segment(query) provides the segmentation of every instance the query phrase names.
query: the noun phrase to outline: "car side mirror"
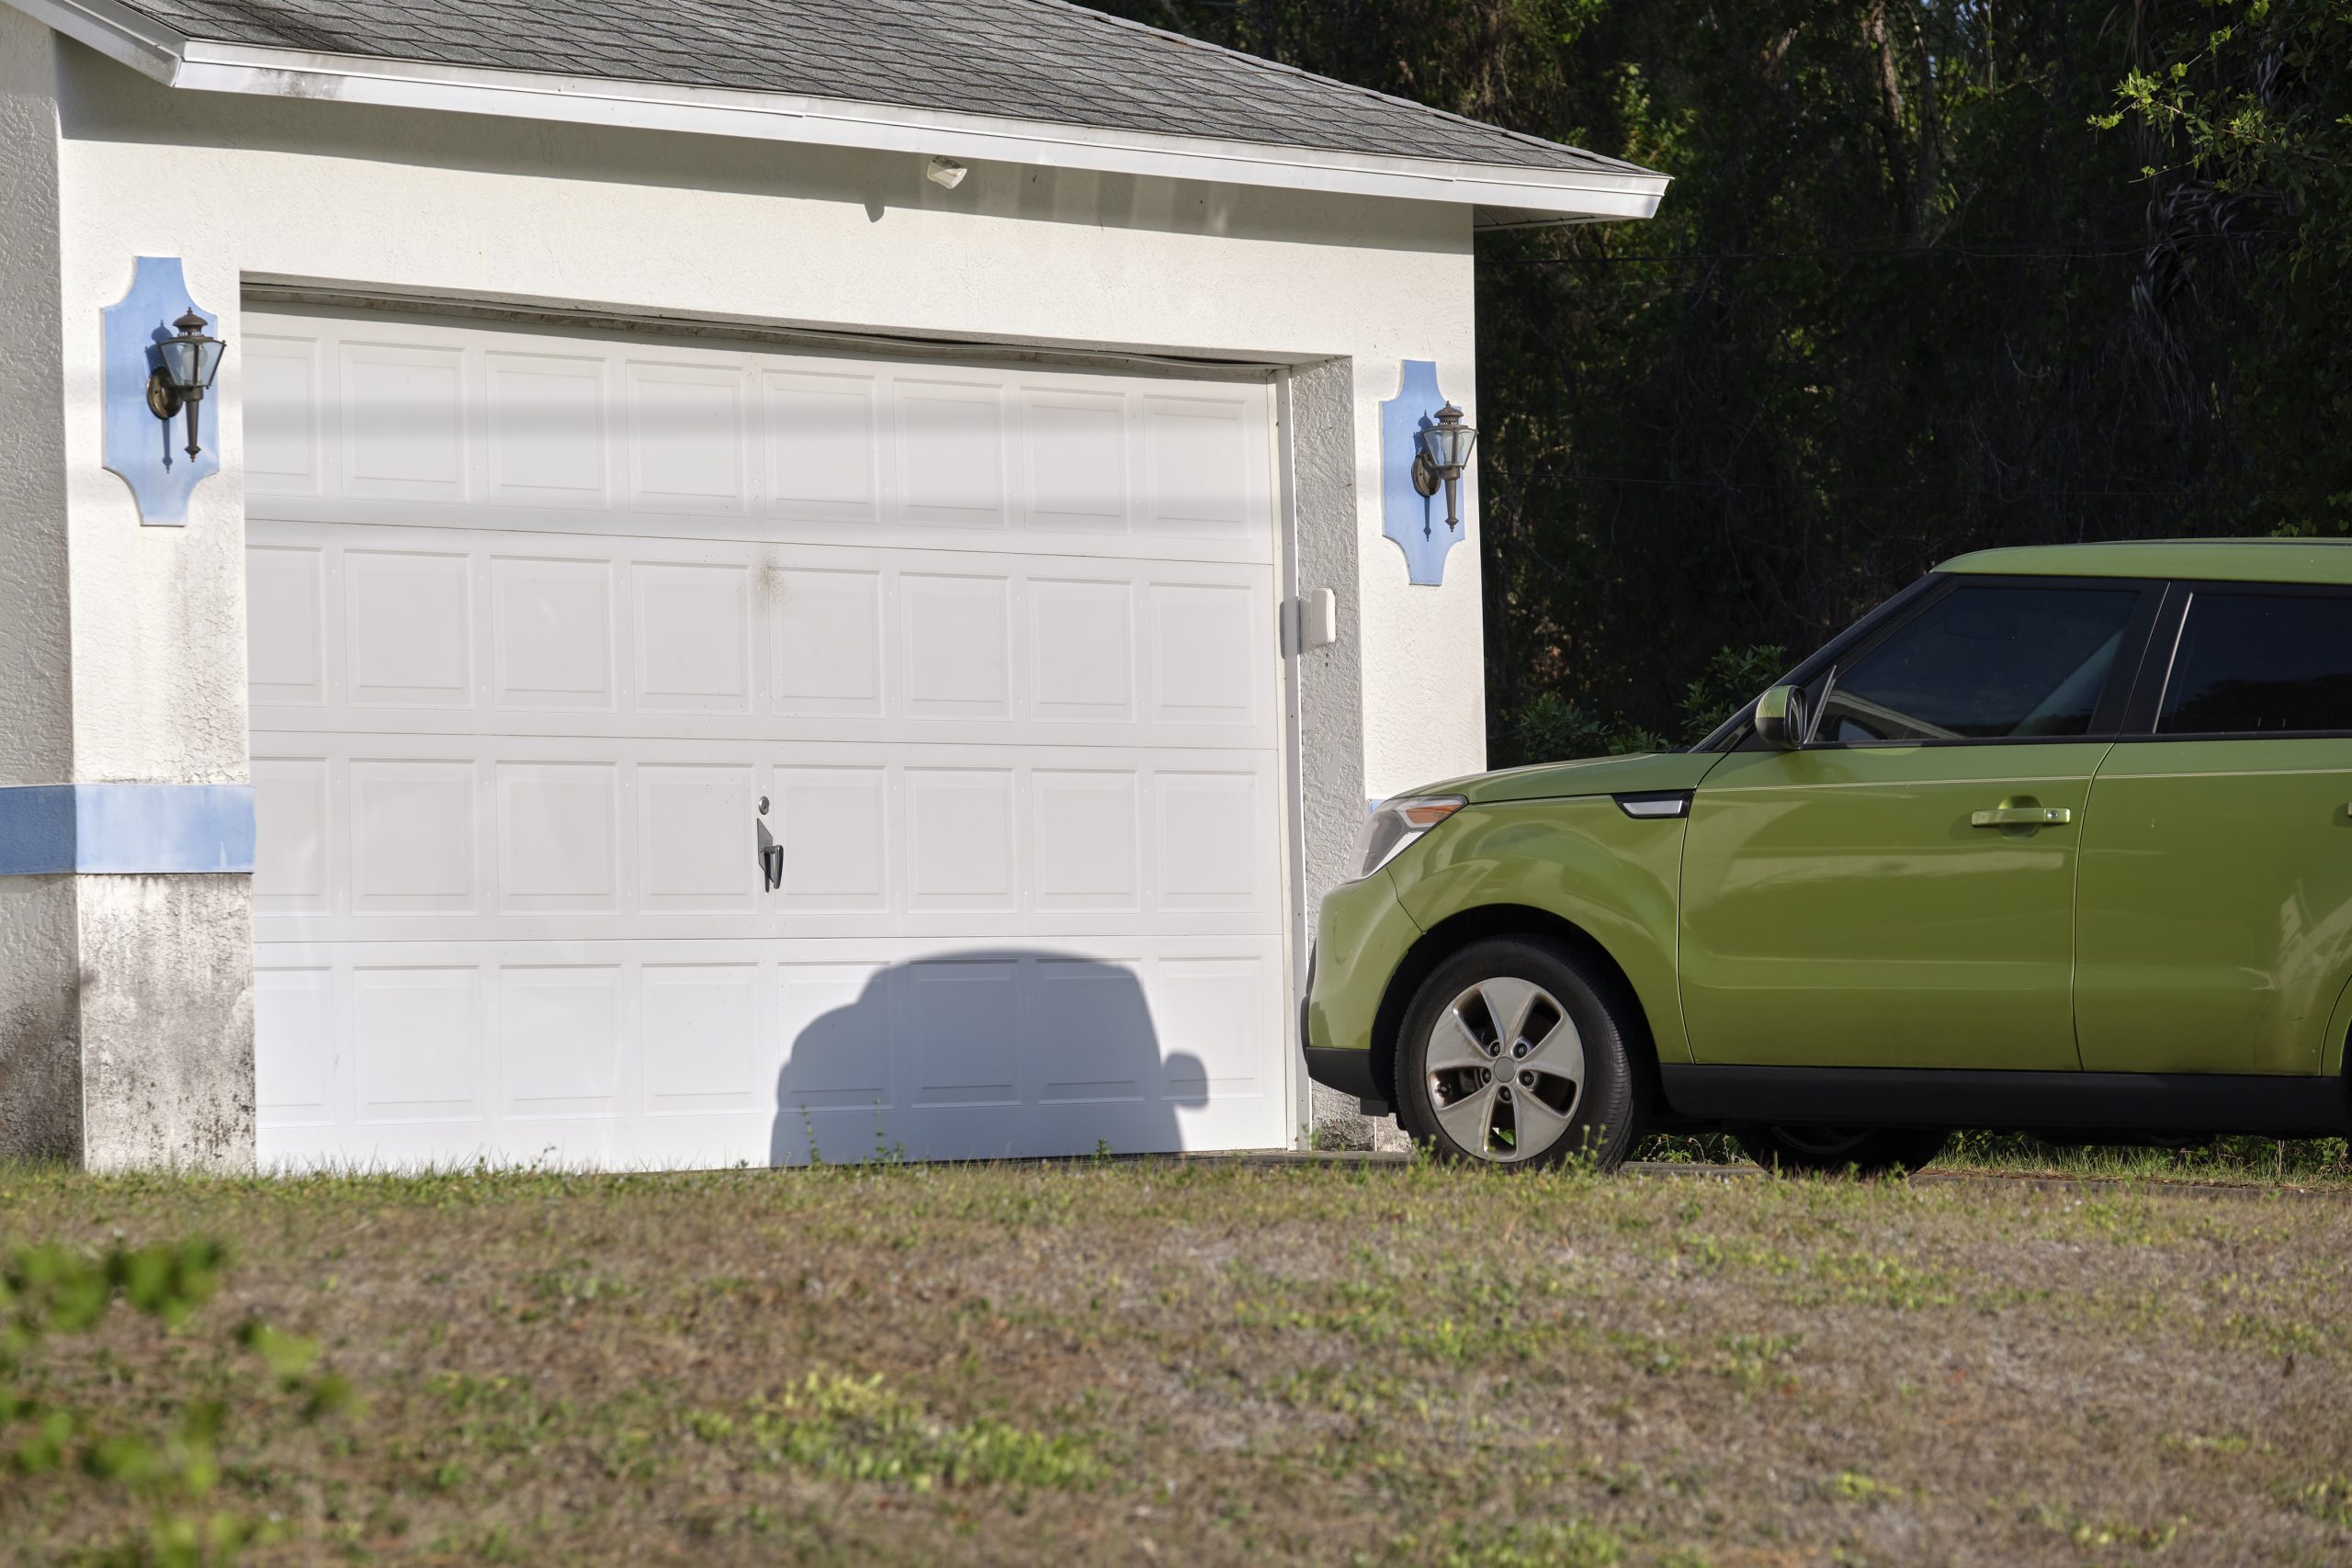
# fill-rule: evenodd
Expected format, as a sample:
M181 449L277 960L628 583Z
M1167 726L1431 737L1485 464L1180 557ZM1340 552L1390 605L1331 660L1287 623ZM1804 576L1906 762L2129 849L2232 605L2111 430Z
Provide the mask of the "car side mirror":
M1757 701L1754 722L1758 736L1775 750L1791 750L1801 749L1811 736L1804 688L1792 683L1781 683L1768 689Z

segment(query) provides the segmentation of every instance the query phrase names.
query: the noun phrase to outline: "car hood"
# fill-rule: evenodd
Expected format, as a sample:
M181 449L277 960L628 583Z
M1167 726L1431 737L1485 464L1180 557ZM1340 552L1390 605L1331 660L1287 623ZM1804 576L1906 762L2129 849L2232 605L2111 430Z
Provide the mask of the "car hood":
M1619 756L1537 764L1459 777L1408 792L1415 795L1460 795L1475 805L1513 801L1635 793L1693 788L1722 758L1722 753L1666 752Z

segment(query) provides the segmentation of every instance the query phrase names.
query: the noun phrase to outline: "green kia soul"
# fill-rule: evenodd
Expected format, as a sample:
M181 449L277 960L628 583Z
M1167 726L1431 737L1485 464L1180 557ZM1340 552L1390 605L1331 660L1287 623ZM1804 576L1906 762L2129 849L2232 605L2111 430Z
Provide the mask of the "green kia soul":
M1511 1164L1619 1159L1644 1131L1729 1130L1759 1162L1786 1168L1916 1168L1958 1127L2019 1129L2079 1141L2175 1140L2225 1132L2314 1136L2352 1132L2345 1065L2352 971L2352 541L2135 543L1998 550L1955 559L1880 607L1690 751L1532 766L1446 782L1382 804L1359 839L1352 878L1323 899L1305 1029L1309 1073L1385 1111L1440 1155Z

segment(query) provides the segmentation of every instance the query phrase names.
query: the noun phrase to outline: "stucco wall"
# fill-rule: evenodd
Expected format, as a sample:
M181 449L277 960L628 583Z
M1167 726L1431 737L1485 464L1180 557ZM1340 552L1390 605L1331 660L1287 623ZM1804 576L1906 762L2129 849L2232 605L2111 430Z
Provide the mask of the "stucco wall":
M15 10L0 7L0 301L6 305L6 329L0 332L0 786L60 782L72 778L72 706L59 268L57 51L50 33ZM74 877L0 878L0 1158L65 1157L78 1146L80 1093Z
M254 1162L254 1088L251 915L246 876L112 875L77 878L83 983L78 997L82 1015L85 1120L80 1160L96 1169L172 1168L230 1172L251 1169Z

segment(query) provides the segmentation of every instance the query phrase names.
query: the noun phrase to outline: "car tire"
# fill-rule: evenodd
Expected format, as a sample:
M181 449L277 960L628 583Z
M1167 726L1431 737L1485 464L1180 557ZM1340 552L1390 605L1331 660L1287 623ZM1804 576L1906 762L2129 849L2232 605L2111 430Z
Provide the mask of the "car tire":
M1476 941L1442 960L1421 984L1404 1015L1395 1062L1397 1119L1416 1144L1442 1159L1522 1168L1554 1167L1575 1156L1608 1170L1623 1161L1637 1135L1644 1097L1634 1053L1646 1037L1638 1006L1607 967L1555 942L1538 937L1496 937Z
M1841 1174L1851 1171L1866 1177L1907 1175L1928 1165L1943 1151L1951 1134L1941 1129L1843 1129L1752 1124L1733 1130L1735 1138L1750 1159L1767 1170L1786 1174Z

